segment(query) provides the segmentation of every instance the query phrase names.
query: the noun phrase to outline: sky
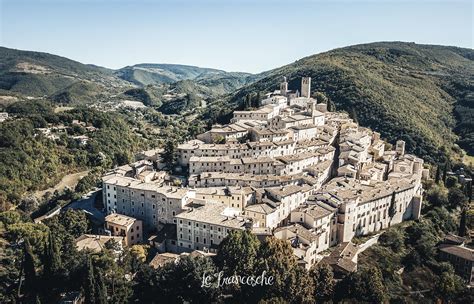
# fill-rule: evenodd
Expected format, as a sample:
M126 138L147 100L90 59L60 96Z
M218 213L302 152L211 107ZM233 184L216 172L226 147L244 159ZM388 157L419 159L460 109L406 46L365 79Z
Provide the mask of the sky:
M98 65L115 69L139 63L166 63L185 64L222 69L228 71L261 72L287 64L306 56L349 45L379 41L403 41L473 48L473 0L364 0L304 0L253 0L155 0L0 0L0 46L52 53L85 63Z

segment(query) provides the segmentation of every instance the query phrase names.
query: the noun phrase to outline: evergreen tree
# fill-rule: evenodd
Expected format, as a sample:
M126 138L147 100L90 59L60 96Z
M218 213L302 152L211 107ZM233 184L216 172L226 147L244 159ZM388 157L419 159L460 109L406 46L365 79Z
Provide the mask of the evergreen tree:
M103 273L101 270L97 270L96 273L96 278L95 278L97 285L96 284L95 295L95 303L100 304L107 304L107 289L104 278Z
M164 150L162 154L162 158L168 169L172 169L175 163L176 157L176 142L172 139L168 139L165 143Z
M329 112L335 112L336 110L336 106L334 102L330 99L328 99L327 108Z
M37 293L36 287L37 281L37 275L35 265L36 258L33 252L28 238L26 238L24 242L24 255L23 262L24 284L24 289L23 287L25 298L29 301L36 299Z
M437 165L437 167L435 177L435 183L438 184L439 184L441 177L441 170L439 165Z
M88 304L96 304L95 298L96 292L95 290L96 284L94 276L94 270L91 258L89 255L87 262L87 271L83 287L83 293L85 296L85 303Z
M313 97L316 99L317 103L324 103L328 104L328 99L326 95L322 92L318 91L319 92L314 93Z
M260 299L267 299L277 297L283 298L290 303L305 303L312 299L314 292L314 285L307 271L298 266L297 261L293 253L293 249L288 242L273 237L269 237L260 245L258 256L258 260L255 269L255 274L261 274L265 271L267 277L273 277L273 284L257 288L249 288L248 294L256 303Z
M334 292L335 284L334 277L332 269L328 264L324 263L319 263L311 268L310 273L310 277L312 278L314 285L314 297L317 302L323 302L331 300Z
M365 272L363 272L363 280L367 284L365 289L368 302L373 303L382 303L386 300L387 296L387 292L383 280L382 273L378 267L371 267Z
M45 246L44 263L44 271L45 279L51 279L59 270L61 266L60 256L58 247L55 239L51 231L48 235L48 241Z
M245 97L244 105L244 109L247 109L251 107L252 105L252 98L250 94L247 94Z
M337 296L339 301L346 298L359 302L370 303L384 303L387 299L387 291L383 281L382 273L378 267L372 267L368 268L362 268L351 274L345 278L343 280L338 288L338 293L341 289L341 294Z
M460 219L458 234L462 237L466 236L467 232L467 207L465 206L462 211Z
M472 181L471 181L467 183L465 187L466 187L465 193L466 191L466 195L468 198L468 203L471 204L472 200Z
M445 165L443 169L443 173L442 177L443 183L446 183L447 176L447 172L451 169L449 169L450 167L449 162L448 160L445 164Z
M261 107L261 96L260 92L257 92L256 99L256 105L257 109L259 107Z
M350 112L349 117L356 123L358 123L357 113L356 112L355 107L352 107Z
M395 190L392 194L391 201L388 212L389 217L392 218L396 213L396 195Z

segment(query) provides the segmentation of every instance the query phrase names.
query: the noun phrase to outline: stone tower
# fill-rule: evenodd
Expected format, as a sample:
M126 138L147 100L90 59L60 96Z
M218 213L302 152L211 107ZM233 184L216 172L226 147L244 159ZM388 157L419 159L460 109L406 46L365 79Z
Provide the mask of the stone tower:
M405 153L405 142L402 140L398 140L396 143L396 152L401 156L403 156Z
M283 81L284 82L280 83L280 94L284 96L288 95L287 94L288 88L288 83L286 77L283 77Z
M309 98L311 94L311 77L302 77L301 82L301 97L304 97Z

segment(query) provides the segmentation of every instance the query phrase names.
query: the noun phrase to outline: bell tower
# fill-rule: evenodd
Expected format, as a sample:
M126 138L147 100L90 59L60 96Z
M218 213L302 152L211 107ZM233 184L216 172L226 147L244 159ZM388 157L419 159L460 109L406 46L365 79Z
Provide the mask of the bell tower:
M311 93L311 77L302 77L301 82L301 97L304 97L309 98Z

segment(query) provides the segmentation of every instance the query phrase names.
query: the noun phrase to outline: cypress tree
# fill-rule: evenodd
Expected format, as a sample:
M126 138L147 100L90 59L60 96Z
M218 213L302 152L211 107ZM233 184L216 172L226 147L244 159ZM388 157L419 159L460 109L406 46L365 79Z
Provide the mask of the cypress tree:
M388 212L389 217L392 218L396 213L396 201L395 199L396 195L395 190L392 194L391 201Z
M251 107L251 98L250 94L247 94L245 98L244 109L246 109L250 107Z
M48 235L48 241L45 247L44 264L44 274L47 280L48 279L52 278L59 270L61 266L60 256L58 247L55 239L51 232Z
M260 92L257 92L256 102L257 108L261 106L261 96Z
M468 183L467 182L466 189L466 195L468 198L468 203L471 204L472 200L472 181Z
M24 244L24 258L23 262L24 284L24 293L26 298L31 300L34 299L36 300L36 289L37 275L35 267L35 261L36 259L34 254L32 251L30 243L28 239L25 239Z
M443 169L443 173L442 177L443 183L446 183L447 173L449 169L449 162L448 160L445 164L445 165Z
M95 284L96 284L94 276L94 271L91 258L89 255L87 263L87 272L83 288L84 293L85 297L85 303L88 304L95 304L95 294L96 296L95 288Z
M328 106L328 111L330 112L334 112L336 111L336 107L334 102L330 99L328 99L327 108Z
M467 208L465 207L463 207L463 212L462 210L460 221L458 234L462 237L466 236L467 230L466 222L467 218Z
M435 183L438 184L439 184L441 177L441 172L440 167L438 164L437 167L435 178Z
M107 289L104 278L103 273L100 269L99 271L98 269L96 279L97 284L95 292L96 292L95 297L95 302L98 304L107 304Z
M357 113L356 112L354 107L352 107L351 110L350 115L349 115L352 120L356 123L358 123Z

